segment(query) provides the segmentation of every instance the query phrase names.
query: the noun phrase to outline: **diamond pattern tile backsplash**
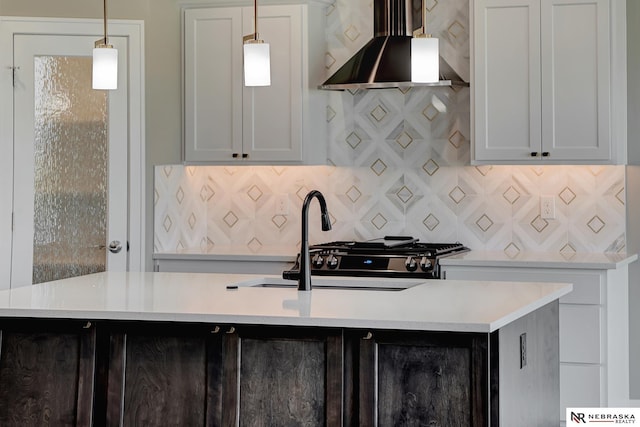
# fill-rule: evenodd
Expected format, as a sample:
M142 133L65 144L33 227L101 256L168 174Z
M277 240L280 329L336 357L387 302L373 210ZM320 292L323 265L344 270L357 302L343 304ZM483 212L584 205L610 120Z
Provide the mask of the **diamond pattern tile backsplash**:
M625 250L625 166L470 166L470 92L468 88L422 88L403 91L396 89L327 93L328 166L198 166L164 165L155 168L155 224L154 249L158 252L186 250L212 251L230 246L254 253L266 253L275 246L298 250L300 235L300 211L303 198L310 189L318 189L326 196L334 226L331 232L320 232L319 211L314 201L310 214L310 236L312 244L332 240L376 238L386 235L410 235L429 242L461 242L475 250L495 250L515 254L521 251L584 252L616 252ZM339 0L327 9L327 34L326 71L329 76L371 37L371 0ZM453 2L427 1L429 31L439 38L441 53L463 78L469 79L468 1ZM556 219L542 219L540 213L540 196L554 196ZM282 200L289 213L277 210Z
M369 166L346 167L338 166L287 167L261 166L224 167L220 166L157 166L155 174L155 251L171 251L189 249L208 251L227 246L246 249L253 253L267 252L274 247L298 248L300 236L300 211L303 198L310 189L319 189L326 197L334 227L330 232L320 232L319 211L314 201L310 213L311 243L343 239L368 239L388 235L411 235L427 242L462 242L473 249L496 250L514 254L520 251L585 252L615 252L624 250L625 230L624 168L620 166L556 166L536 167L486 166L478 167L445 165L431 168L433 157L416 157L415 166L391 164L377 170L378 161L371 161ZM556 219L541 219L539 198L542 194L555 198ZM287 200L288 214L278 212L278 199ZM374 159L379 151L373 147L370 159Z

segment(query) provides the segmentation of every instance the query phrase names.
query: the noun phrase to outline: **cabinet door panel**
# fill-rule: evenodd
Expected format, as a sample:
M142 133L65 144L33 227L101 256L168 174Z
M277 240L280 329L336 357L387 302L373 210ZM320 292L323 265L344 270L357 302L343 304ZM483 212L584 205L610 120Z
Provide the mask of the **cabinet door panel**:
M560 414L561 420L565 420L565 412L567 407L600 407L602 404L600 397L601 367L598 365L571 365L561 364L560 369Z
M57 425L91 425L92 421L95 359L95 328L83 328L80 324L72 322L68 323L49 320L47 325L23 319L0 322L0 426Z
M546 0L542 6L542 20L545 30L542 34L542 46L543 86L543 150L551 152L551 158L605 160L611 158L609 133L610 111L609 81L610 77L608 0L589 0L577 2L573 0Z
M232 154L242 152L242 39L242 17L241 8L210 8L206 9L187 9L184 13L185 38L184 71L185 158L190 161L220 161L232 159Z
M309 328L266 328L241 326L233 333L225 336L225 367L223 418L223 424L244 426L265 425L291 426L304 425L340 425L342 414L342 385L343 365L341 332L334 330L316 330Z
M259 36L270 44L271 66L271 86L263 87L244 87L244 119L243 123L244 135L243 151L249 156L247 160L272 161L302 161L301 147L302 139L302 74L301 69L302 59L301 55L302 49L302 10L300 6L272 6L259 8ZM245 28L251 28L251 13L244 13Z
M488 396L484 393L488 388L487 342L484 337L472 336L464 334L451 334L376 331L360 340L357 372L359 389L359 415L358 425L436 425L459 426L487 426Z
M475 53L475 160L529 160L531 152L539 152L541 144L540 91L540 43L539 2L531 0L514 1L494 0L476 2L475 11L476 38L474 43Z
M206 362L206 343L204 338L185 337L128 336L126 350L124 409L124 425L204 425L205 418Z
M453 422L445 416L456 411L456 421L453 425L470 425L470 396L471 382L469 374L471 368L470 353L469 349L381 345L378 352L378 382L379 397L378 408L378 425L403 425L414 421L417 425L444 424Z
M560 307L560 361L565 362L590 363L601 363L600 349L601 345L600 338L602 333L601 328L601 307L592 305L576 305L562 304Z
M221 425L222 415L222 384L223 378L222 341L219 327L202 324L190 324L155 322L116 322L102 325L99 336L97 371L104 374L97 377L102 379L98 385L95 399L97 425Z
M284 419L300 425L325 425L325 360L324 343L320 341L261 340L247 339L242 342L242 360L240 374L240 425L253 425L253 421L260 420L267 425L281 425Z

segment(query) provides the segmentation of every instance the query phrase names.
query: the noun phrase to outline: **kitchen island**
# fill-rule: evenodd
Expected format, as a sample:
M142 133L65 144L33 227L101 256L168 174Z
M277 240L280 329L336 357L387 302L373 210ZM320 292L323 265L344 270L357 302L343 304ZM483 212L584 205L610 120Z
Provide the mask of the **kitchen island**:
M517 283L372 279L315 279L312 292L255 286L267 282L280 286L281 279L247 275L168 273L101 273L0 292L0 425L39 424L44 421L68 425L430 425L465 426L528 425L558 425L558 299L571 291L571 285L554 283ZM338 282L340 289L320 288Z

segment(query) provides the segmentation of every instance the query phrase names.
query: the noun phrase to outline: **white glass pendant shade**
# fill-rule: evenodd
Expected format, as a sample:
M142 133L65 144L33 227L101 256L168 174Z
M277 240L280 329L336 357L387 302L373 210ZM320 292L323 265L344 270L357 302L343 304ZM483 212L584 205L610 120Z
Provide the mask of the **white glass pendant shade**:
M271 86L270 61L270 49L268 43L258 42L251 42L243 44L244 58L244 78L245 86Z
M118 59L118 53L117 49L110 47L97 47L93 49L93 64L92 85L93 89L113 90L117 89Z
M437 38L425 37L415 37L411 39L411 81L415 83L434 83L439 81L439 44Z

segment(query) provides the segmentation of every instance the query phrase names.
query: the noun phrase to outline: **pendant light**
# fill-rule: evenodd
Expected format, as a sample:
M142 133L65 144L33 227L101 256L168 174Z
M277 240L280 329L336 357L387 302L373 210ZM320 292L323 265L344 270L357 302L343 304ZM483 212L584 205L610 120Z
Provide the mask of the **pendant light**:
M424 0L422 2L422 27L414 33L411 42L411 81L415 83L433 83L439 81L439 42L437 38L432 38L431 35L426 33L426 6Z
M271 86L270 63L270 51L269 44L258 38L258 23L257 0L254 0L254 33L243 37L244 76L244 82L245 86Z
M118 57L118 50L108 43L107 30L107 9L106 0L103 0L104 8L103 12L104 30L104 38L97 40L94 45L93 54L93 66L92 85L93 89L112 90L117 89Z

